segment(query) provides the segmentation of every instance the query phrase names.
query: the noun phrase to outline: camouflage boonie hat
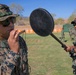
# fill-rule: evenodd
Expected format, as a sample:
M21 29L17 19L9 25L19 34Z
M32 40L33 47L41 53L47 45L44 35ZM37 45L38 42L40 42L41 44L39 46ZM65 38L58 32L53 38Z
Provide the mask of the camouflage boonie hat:
M18 15L14 14L13 14L12 10L11 12L8 6L4 4L0 4L0 21L3 21L10 17L16 17Z

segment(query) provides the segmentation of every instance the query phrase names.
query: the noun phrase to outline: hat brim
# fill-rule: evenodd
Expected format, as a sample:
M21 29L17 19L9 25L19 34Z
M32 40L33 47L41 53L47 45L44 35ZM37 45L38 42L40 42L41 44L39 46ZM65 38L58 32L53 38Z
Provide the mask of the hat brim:
M0 21L3 21L10 17L17 17L19 15L15 14L11 14L13 15L3 16L5 17L0 17Z

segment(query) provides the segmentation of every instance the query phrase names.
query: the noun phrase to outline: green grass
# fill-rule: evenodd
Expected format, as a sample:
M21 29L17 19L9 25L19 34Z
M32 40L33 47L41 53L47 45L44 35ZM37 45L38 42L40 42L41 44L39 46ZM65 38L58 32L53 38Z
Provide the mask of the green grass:
M65 52L63 48L61 46L61 44L60 44L51 36L50 35L46 37L42 37L35 34L28 34L25 36L26 40L25 38L28 48L28 54L29 64L31 67L31 71L30 75L73 75L72 72L72 67L71 69L72 64L72 60L69 55L69 53ZM72 45L72 41L71 41L69 36L67 32L66 34L66 38L67 42L62 42L65 43L67 45ZM62 35L60 33L55 33L55 34L58 38Z

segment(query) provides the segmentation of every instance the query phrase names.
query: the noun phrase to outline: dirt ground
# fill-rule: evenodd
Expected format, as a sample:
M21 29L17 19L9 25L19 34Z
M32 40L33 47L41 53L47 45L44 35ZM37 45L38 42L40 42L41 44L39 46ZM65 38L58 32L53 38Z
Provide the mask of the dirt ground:
M15 29L22 30L23 30L26 29L24 30L31 29L32 29L30 25L27 25L23 26L15 26Z
M31 27L30 25L26 25L22 26L15 26L15 29L22 30L24 30L28 33L33 33L34 32ZM56 25L53 30L53 32L61 32L62 31L62 27L60 26L58 26Z

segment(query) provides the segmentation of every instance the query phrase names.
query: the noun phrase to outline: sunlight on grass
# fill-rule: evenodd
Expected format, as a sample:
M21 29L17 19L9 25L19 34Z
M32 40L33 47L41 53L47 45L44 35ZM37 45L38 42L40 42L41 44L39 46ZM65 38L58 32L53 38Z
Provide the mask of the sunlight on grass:
M28 49L28 53L29 63L31 67L31 74L29 75L73 75L72 73L72 69L71 67L72 63L72 59L70 58L69 53L65 52L63 48L61 46L55 39L50 36L50 35L46 37L42 37L35 34L27 34L26 37L26 39L25 39L27 43ZM66 32L67 36L66 34L66 38L68 41L66 42L62 42L68 45L72 45L72 41L71 41L69 36ZM60 33L55 33L55 34L58 38L60 37Z

